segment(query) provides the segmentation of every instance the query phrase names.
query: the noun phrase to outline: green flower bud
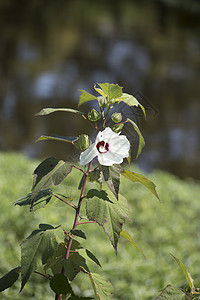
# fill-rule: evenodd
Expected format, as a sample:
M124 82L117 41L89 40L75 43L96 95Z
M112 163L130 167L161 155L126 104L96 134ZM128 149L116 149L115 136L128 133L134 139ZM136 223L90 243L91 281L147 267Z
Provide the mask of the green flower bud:
M91 112L88 113L88 119L93 122L94 122L98 121L101 117L100 113L99 113L94 109L92 109Z
M122 118L122 117L121 113L118 113L116 112L112 114L111 117L112 121L116 123L117 123L121 122Z
M121 132L124 125L125 124L116 124L112 126L112 130L117 133Z
M76 141L75 140L74 144L76 148L81 150L82 151L86 150L90 145L91 143L88 135L83 134L81 135L80 135Z
M105 97L101 96L98 97L100 107L104 108L108 107L109 104L107 99Z

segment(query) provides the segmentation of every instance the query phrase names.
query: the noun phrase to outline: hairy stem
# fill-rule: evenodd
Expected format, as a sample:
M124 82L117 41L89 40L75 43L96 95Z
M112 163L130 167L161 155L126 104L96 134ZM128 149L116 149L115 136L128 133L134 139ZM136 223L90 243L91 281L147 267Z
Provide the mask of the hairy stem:
M88 175L89 177L90 169L92 164L92 160L89 164L87 171L86 173L85 171L85 176L84 180L83 185L79 199L79 200L78 204L76 208L76 212L73 225L72 230L75 230L78 224L79 217L81 205L83 199L85 198L84 194L86 186ZM71 236L68 241L66 253L65 258L68 260L71 249L73 238L73 234L71 234ZM58 294L55 295L55 300L59 300L60 299L60 295ZM62 274L64 274L64 266L62 269Z

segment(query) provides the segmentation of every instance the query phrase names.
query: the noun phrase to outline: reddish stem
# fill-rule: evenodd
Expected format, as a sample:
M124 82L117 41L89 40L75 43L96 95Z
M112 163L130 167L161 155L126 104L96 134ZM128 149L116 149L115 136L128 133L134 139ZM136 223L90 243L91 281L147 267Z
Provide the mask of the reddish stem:
M73 208L76 209L76 206L73 204L71 204L57 196L56 194L52 193L53 197L54 196L61 201Z
M96 221L88 221L84 222L80 222L76 224L78 225L90 223L96 223Z

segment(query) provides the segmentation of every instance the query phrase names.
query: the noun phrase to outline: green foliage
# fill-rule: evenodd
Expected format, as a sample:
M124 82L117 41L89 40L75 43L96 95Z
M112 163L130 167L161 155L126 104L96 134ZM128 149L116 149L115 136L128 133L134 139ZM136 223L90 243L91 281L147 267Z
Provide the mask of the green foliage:
M41 136L41 137L37 139L37 141L46 140L50 140L59 141L73 143L77 140L77 137L71 136L64 136L54 135L48 136L45 135Z
M137 153L136 157L137 159L140 154L142 150L145 145L145 142L143 137L138 127L135 122L134 123L131 119L127 119L127 122L131 123L131 124L134 128L137 133L138 133L139 139L138 151L137 152Z
M51 279L50 284L51 289L56 293L65 295L69 294L73 294L72 289L65 275L61 274L55 274L53 278Z
M83 115L85 114L79 111L74 109L64 108L45 108L43 109L35 115L37 116L48 115L55 112L71 112L77 114Z
M20 270L21 272L21 267L16 267L18 268L13 269L6 274L1 278L0 279L0 292L1 292L10 287L15 283L19 276Z
M134 96L131 95L126 93L123 93L121 97L116 99L118 100L117 101L121 102L121 101L125 103L130 106L139 106L142 110L145 117L146 119L146 114L145 109Z
M111 284L103 277L98 274L94 273L93 273L89 275L90 277L91 283L92 281L93 288L95 292L95 297L96 295L97 300L109 300L112 298L110 297L113 292L113 288Z

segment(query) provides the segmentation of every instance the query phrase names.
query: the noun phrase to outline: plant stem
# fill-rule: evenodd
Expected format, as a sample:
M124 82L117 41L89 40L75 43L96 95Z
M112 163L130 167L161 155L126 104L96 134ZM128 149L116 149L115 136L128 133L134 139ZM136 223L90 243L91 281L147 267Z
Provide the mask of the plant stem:
M90 169L92 164L92 160L89 164L87 171L85 174L85 176L82 189L81 192L78 204L76 208L76 212L73 225L72 230L75 230L78 224L79 215L82 201L85 197L84 194L86 186L88 175L89 177ZM73 234L72 234L68 241L66 253L65 258L68 259L69 257L70 252L72 244L73 238ZM60 296L61 295L57 294L55 296L55 300L59 300ZM62 269L62 274L64 274L64 266Z

